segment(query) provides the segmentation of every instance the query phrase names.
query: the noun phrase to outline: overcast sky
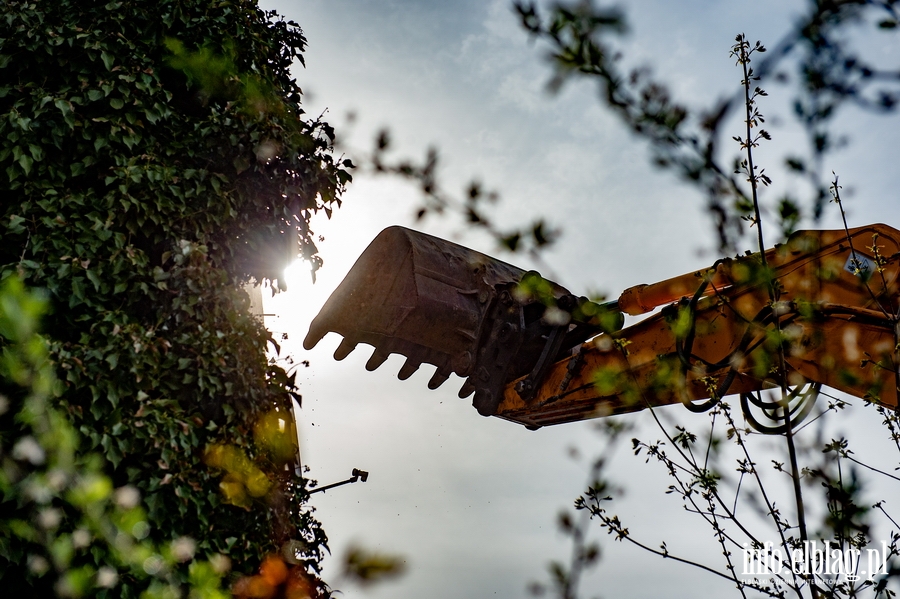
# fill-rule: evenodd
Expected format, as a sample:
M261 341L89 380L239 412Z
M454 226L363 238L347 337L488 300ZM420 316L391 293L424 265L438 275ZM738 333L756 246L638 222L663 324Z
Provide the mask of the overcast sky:
M531 43L512 13L509 1L319 0L267 0L261 3L300 23L309 41L305 68L296 71L310 114L326 113L350 155L370 149L376 130L389 127L399 156L420 158L430 145L440 149L443 187L457 195L473 177L502 195L497 220L512 226L542 215L565 232L559 244L546 258L551 276L577 294L600 290L614 296L631 285L656 281L710 264L718 257L701 195L649 165L647 147L632 137L597 101L593 86L573 83L555 97L545 91L550 72L541 47ZM453 218L413 224L417 193L405 183L358 174L333 220L314 222L325 264L314 287L302 273L293 273L291 291L267 301L268 328L289 334L284 350L312 364L299 375L304 398L301 428L303 459L321 485L344 479L354 466L371 472L370 480L313 496L336 558L326 561L326 576L349 597L438 598L463 597L524 597L527 582L546 579L547 562L567 557L568 547L554 525L558 511L570 505L586 483L586 465L569 457L571 447L590 457L602 450L588 422L529 431L499 419L479 417L468 401L455 397L461 381L454 377L436 392L426 389L433 368L424 367L406 382L395 378L403 359L395 355L374 374L364 370L370 351L361 347L340 363L330 358L340 338L331 334L309 353L300 346L311 319L369 242L384 227L400 223L443 236L496 256L491 240L468 232ZM736 89L741 77L727 53L737 32L774 45L800 11L801 2L671 1L644 0L626 3L632 31L625 45L630 62L651 64L682 101L705 105ZM898 226L896 207L898 119L879 119L847 110L840 127L853 141L826 166L842 174L852 226L881 221ZM638 459L624 446L613 461L612 473L627 491L613 508L653 548L663 541L715 563L718 552L709 530L685 515L679 501L663 493L670 482L659 468ZM604 558L582 587L586 597L696 597L698 579L711 597L730 585L615 542L598 530ZM351 543L405 555L409 566L404 578L367 590L341 584L335 565ZM789 126L789 97L775 86L761 108L772 124L775 151L763 150L759 156L782 190L803 188L778 178L777 157L802 140ZM874 54L887 57L899 54L885 39L868 39ZM629 417L645 438L655 438L647 413ZM673 406L671 415L699 427L706 419ZM875 418L859 413L847 426L879 427ZM503 257L531 269L526 257ZM830 214L823 226L837 226L836 215ZM774 202L775 189L762 199Z

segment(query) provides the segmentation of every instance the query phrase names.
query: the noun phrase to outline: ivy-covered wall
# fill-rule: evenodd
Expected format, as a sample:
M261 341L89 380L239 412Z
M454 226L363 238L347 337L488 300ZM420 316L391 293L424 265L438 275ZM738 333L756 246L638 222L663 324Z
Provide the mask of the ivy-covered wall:
M84 438L82 450L104 454L114 486L136 486L147 509L151 537L161 541L186 535L195 539L200 554L224 553L241 571L253 571L263 556L291 538L314 569L326 542L318 524L300 506L291 483L278 480L286 456L260 436L259 416L288 408L293 381L265 358L269 334L249 312L243 282L276 277L286 262L299 254L318 265L309 219L314 212L337 207L350 163L336 164L330 153L333 133L327 124L303 116L300 89L289 71L307 43L298 27L261 11L251 0L124 0L107 3L90 0L6 1L0 19L0 279L18 275L28 286L48 289L51 310L42 323L63 389L56 401ZM27 577L28 544L8 542L0 558L0 574L7 582ZM10 410L0 418L4 432L19 427ZM17 510L17 497L4 496L0 510ZM87 554L74 558L99 563L104 556ZM15 399L16 389L0 389Z

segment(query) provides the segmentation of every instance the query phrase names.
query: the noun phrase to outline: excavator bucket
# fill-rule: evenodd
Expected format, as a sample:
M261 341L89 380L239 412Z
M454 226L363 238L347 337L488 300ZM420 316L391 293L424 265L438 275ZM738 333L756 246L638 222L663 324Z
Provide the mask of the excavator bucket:
M456 244L396 225L382 231L363 253L313 321L303 346L312 349L329 331L344 336L333 357L342 361L360 342L376 348L365 366L369 371L378 368L393 353L407 357L398 375L401 380L410 377L424 362L438 367L427 386L437 388L453 373L467 379L460 391L460 398L475 393L473 404L483 416L495 414L505 384L533 372L537 366L545 369L569 349L602 330L598 323L584 316L590 303L584 298L575 298L564 288L514 266Z

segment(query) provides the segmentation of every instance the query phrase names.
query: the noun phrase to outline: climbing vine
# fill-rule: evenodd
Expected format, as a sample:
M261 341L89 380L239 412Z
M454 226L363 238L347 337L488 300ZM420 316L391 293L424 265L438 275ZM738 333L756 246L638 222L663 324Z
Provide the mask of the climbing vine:
M170 0L105 2L61 0L53 3L6 1L0 23L0 279L19 278L29 287L47 289L50 309L42 322L60 387L53 402L84 440L79 450L100 453L114 488L136 488L146 511L150 540L159 543L182 537L192 538L200 555L227 555L240 571L254 571L267 552L289 547L290 556L315 572L327 542L318 524L301 504L302 486L286 473L286 458L270 438L260 437L257 421L264 414L281 415L274 434L285 434L295 391L292 378L265 358L266 347L278 347L250 310L242 284L278 279L285 263L299 255L320 266L310 218L338 207L352 164L332 155L333 130L322 120L306 117L290 67L302 58L306 40L297 25L260 10L253 1ZM26 567L36 547L11 540L0 558L0 576L7 585L33 586L40 572ZM136 596L142 587L141 579L121 571L115 595ZM243 471L209 457L224 448L241 448ZM23 510L22 498L3 490L1 511ZM101 550L76 557L98 571L107 556ZM23 426L9 414L2 416L4 435ZM0 392L14 398L22 391L4 380ZM266 481L251 481L246 472L259 473ZM63 518L60 531L76 525Z

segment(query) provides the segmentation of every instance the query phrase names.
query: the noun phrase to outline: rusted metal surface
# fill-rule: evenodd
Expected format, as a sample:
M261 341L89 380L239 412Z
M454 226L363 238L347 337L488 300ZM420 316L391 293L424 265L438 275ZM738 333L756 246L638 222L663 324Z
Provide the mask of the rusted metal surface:
M402 227L391 227L382 231L364 252L312 323L303 345L310 350L327 332L335 332L345 337L333 356L341 361L361 342L375 348L366 368L373 371L392 354L403 354L407 359L398 376L404 380L413 374L423 362L438 367L428 386L434 390L453 373L467 379L460 390L460 398L474 393L473 404L483 416L495 413L505 383L531 373L536 363L546 364L544 369L600 329L593 325L565 322L545 323L546 303L520 294L518 286L526 271L459 245ZM588 300L574 297L563 287L549 282L551 303L574 307Z

